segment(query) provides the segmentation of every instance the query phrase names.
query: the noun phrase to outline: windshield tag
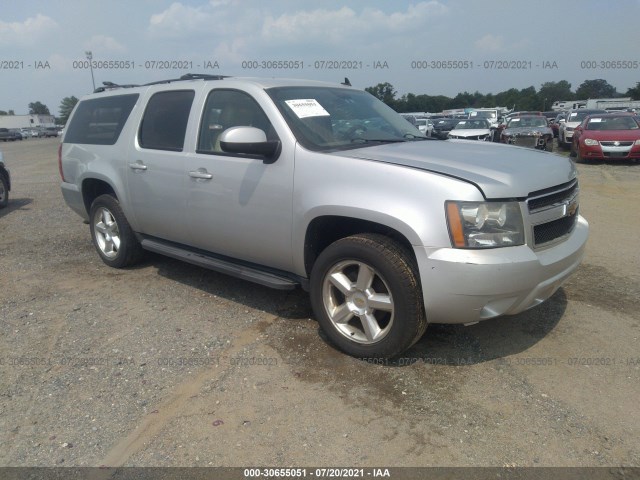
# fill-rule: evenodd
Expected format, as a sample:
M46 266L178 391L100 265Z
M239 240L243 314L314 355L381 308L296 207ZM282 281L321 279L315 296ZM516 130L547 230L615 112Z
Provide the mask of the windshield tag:
M294 100L286 100L285 102L300 119L309 117L326 116L331 116L315 99L296 99Z

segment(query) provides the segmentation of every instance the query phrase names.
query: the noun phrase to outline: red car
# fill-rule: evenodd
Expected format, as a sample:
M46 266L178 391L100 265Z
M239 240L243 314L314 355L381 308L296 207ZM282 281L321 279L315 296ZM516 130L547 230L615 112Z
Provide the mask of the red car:
M571 155L576 157L576 162L588 162L593 159L602 160L614 159L619 160L640 160L640 125L633 115L625 114L595 114L586 117L580 125L574 131L571 150Z

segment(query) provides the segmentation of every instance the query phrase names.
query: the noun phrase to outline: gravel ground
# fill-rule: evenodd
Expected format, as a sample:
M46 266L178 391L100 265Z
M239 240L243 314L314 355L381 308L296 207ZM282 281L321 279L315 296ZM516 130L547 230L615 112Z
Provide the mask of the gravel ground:
M92 248L88 227L62 202L57 165L57 139L46 139L0 144L14 181L9 208L0 212L0 466L474 466L640 466L640 341L639 233L640 165L631 164L580 165L581 210L593 230L583 264L567 285L545 304L519 315L487 321L471 327L430 325L423 339L401 359L383 365L361 362L337 352L319 332L304 291L278 292L152 254L137 268L116 271L104 265Z

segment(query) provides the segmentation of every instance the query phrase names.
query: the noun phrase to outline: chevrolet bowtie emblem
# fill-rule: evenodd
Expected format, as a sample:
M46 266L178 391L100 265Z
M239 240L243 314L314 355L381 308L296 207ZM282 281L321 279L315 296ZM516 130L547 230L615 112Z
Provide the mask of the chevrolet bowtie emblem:
M614 146L620 146L620 142L619 141L615 141L614 144Z

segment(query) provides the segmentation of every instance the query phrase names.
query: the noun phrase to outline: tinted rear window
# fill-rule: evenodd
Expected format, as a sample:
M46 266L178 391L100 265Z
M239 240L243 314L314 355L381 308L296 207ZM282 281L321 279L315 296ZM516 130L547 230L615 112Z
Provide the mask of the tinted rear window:
M195 92L191 90L183 90L181 91L165 91L154 94L150 99L147 105L139 131L139 143L142 148L175 151L182 151L189 115Z
M138 94L128 94L81 101L78 105L69 125L64 139L65 143L104 145L112 145L116 143L123 128L139 96Z

